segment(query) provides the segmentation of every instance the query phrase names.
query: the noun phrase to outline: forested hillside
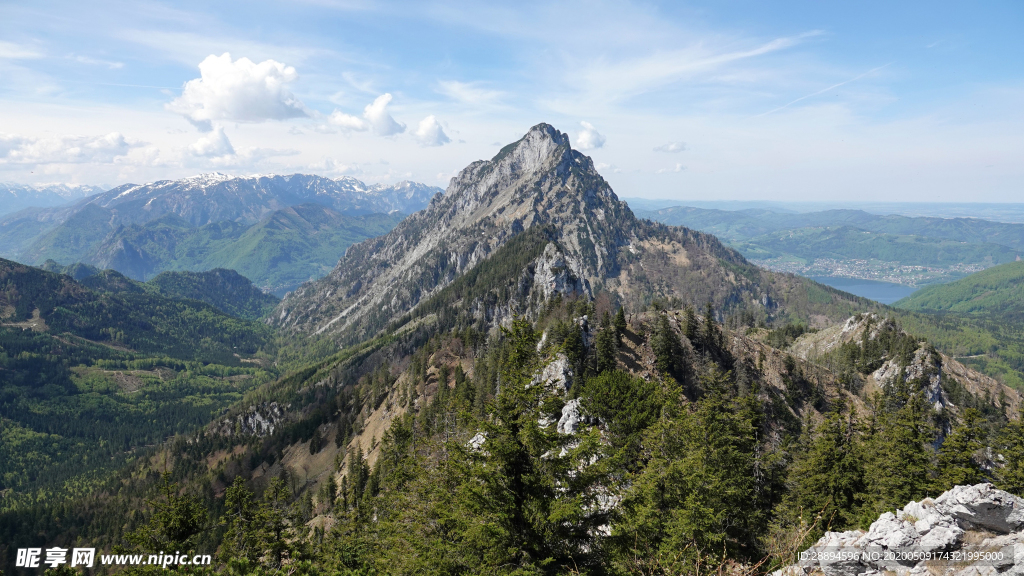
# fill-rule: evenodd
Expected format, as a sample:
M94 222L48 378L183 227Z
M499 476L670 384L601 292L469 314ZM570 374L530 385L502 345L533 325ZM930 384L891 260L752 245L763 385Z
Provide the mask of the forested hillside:
M178 439L123 472L98 498L73 503L73 534L142 552L143 533L172 546L214 554L229 573L503 573L682 574L735 562L766 572L784 564L825 530L864 526L884 510L986 477L1020 494L1024 430L1014 417L1019 395L937 361L930 346L879 317L850 318L849 338L826 359L812 364L785 350L808 329L795 325L772 331L746 326L730 330L714 321L714 311L653 309L628 315L605 299L554 297L535 322L518 319L490 336L462 323L437 331L422 326L347 350L264 386L195 437ZM33 526L37 538L60 542L69 527L45 521L51 509L42 504L2 516L4 527ZM147 507L126 525L112 523L110 515ZM1013 456L995 465L984 458L986 445ZM166 481L178 484L150 505L143 501ZM882 376L887 361L899 368L894 376Z
M939 286L927 287L898 302L894 306L904 309L922 311L945 311L963 313L985 317L997 317L1006 321L1024 325L1024 262L1012 262L977 273L958 281Z
M169 298L150 291L114 272L88 276L97 289L91 289L69 277L0 259L0 471L0 509L16 508L38 500L59 500L93 491L105 474L131 460L142 449L205 424L223 408L241 399L244 392L272 378L273 369L266 360L274 354L272 334L265 326L229 316L202 302Z

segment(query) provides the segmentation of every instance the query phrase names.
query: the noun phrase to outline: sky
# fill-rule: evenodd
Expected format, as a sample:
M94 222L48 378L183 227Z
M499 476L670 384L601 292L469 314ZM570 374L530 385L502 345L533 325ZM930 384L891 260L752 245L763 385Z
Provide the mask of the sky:
M469 162L490 157L541 121L570 134L574 147L589 155L620 197L691 200L1024 202L1024 2L696 2L405 2L337 0L160 3L148 0L76 2L0 0L0 181L30 184L75 183L108 186L176 178L215 171L236 175L301 172L387 183L408 179L442 187Z

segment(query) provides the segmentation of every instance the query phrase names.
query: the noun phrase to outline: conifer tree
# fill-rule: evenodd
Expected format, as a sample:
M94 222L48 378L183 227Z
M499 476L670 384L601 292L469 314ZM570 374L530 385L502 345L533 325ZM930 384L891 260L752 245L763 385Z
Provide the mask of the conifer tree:
M232 484L227 490L225 496L225 513L220 522L228 527L225 534L221 550L221 559L226 562L243 562L254 566L261 554L258 532L259 507L252 492L248 490L242 477L236 477Z
M755 509L754 451L756 439L753 423L725 394L730 377L713 368L701 378L705 394L697 403L683 404L677 388L663 410L661 420L650 428L646 436L649 464L635 479L622 501L619 520L613 527L613 563L624 573L688 574L698 572L697 567L716 563L726 556L741 557L764 529L764 516Z
M856 431L852 418L848 419L837 413L832 413L819 426L805 430L810 439L805 452L797 456L790 471L789 492L782 511L783 515L801 514L807 522L814 515L821 513L824 529L842 530L855 524L859 497L864 488L864 470L856 440Z
M207 522L208 512L196 496L188 495L178 495L177 484L171 482L169 473L163 473L159 490L160 495L157 499L149 501L154 510L153 515L147 524L125 536L125 540L137 550L143 552L165 550L192 551L196 545L198 537Z
M684 310L685 323L684 332L685 337L695 346L697 345L698 325L696 315L692 306L687 305Z
M623 337L628 328L623 307L619 307L614 319L614 325L616 332L617 342L621 345Z
M919 500L928 495L934 468L931 444L934 439L934 432L927 414L928 407L919 391L910 396L903 407L894 412L880 410L876 417L866 448L868 456L865 469L869 507L864 511L869 518L883 511L898 509L911 500ZM876 404L882 404L882 399L876 398Z
M1019 496L1024 496L1024 412L1015 419L1010 420L998 433L994 447L997 454L1002 457L1002 466L997 468L995 472L995 483L997 487Z
M719 340L718 327L715 321L713 303L709 300L706 304L703 322L703 332L701 335L701 339L705 352L708 347L719 345Z
M961 421L944 440L939 453L938 462L938 477L936 491L941 492L958 485L971 485L984 481L985 474L978 460L980 452L984 446L981 414L977 409L969 408L963 412Z
M676 333L673 329L666 314L659 315L651 343L656 359L656 366L659 372L669 374L677 379L681 377L685 369L682 345Z
M611 371L615 369L617 365L617 347L615 331L613 327L609 326L604 326L598 333L596 339L596 347L598 367L598 373L603 373Z
M473 526L466 535L478 564L476 573L561 573L576 560L582 562L592 544L595 525L584 512L595 504L587 490L575 486L564 502L559 499L558 482L572 481L567 472L567 458L557 455L570 439L560 439L552 427L543 429L538 423L541 387L529 385L539 365L536 349L538 335L527 320L517 319L503 333L507 343L507 352L500 365L501 388L489 408L489 418L480 423L486 435L484 449L477 453L481 461L473 467L460 489L466 514L471 516Z

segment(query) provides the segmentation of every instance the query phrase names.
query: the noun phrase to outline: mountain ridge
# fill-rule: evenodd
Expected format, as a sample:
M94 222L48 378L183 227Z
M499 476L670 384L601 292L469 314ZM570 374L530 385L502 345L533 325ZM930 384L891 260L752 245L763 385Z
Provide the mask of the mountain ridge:
M568 285L578 283L591 295L604 290L634 307L644 307L652 297L677 298L701 306L710 299L719 311L759 306L762 314L774 314L788 292L816 292L819 303L844 301L842 313L804 298L817 315L845 316L864 301L789 275L768 273L753 266L739 254L710 235L641 220L615 194L588 157L571 148L568 136L547 124L538 124L519 140L502 148L492 159L472 162L453 179L444 194L435 196L426 209L409 217L386 235L352 246L329 276L299 288L283 300L268 322L286 329L315 334L334 334L349 342L369 337L490 256L523 231L539 225L553 225L552 253L545 257L546 272L525 277L519 284L525 301L543 289L533 284L539 279L567 274ZM490 324L496 315L480 302L463 302L461 306ZM512 311L497 314L506 318Z

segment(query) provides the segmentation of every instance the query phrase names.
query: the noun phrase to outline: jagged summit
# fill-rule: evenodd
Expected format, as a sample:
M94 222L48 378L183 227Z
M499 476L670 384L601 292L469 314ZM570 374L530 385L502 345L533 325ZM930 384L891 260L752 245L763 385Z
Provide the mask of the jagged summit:
M547 124L536 125L521 139L501 149L492 159L471 163L453 179L444 194L435 196L426 210L408 217L388 235L353 246L329 276L299 289L285 300L272 322L291 328L318 333L342 331L355 325L367 331L367 317L374 328L412 309L423 299L489 257L519 233L538 226L550 226L560 254L547 253L548 260L559 262L572 273L571 285L591 284L619 274L619 254L630 242L640 224L626 205L617 198L588 157L570 148L568 136Z
M615 293L620 301L640 308L657 297L675 297L701 306L710 300L718 307L758 306L775 314L780 290L800 289L806 282L790 278L778 283L710 235L638 219L599 174L591 158L571 148L568 136L547 124L537 124L520 139L504 147L492 159L473 162L452 179L445 193L435 196L426 209L407 218L387 235L352 246L330 275L303 286L285 298L268 322L288 329L313 334L330 334L350 343L369 337L409 312L481 264L489 261L489 281L505 283L491 295L458 302L458 309L486 326L515 314L531 314L530 303L552 296L552 286L593 295L602 290ZM832 301L830 295L822 298L823 308Z

